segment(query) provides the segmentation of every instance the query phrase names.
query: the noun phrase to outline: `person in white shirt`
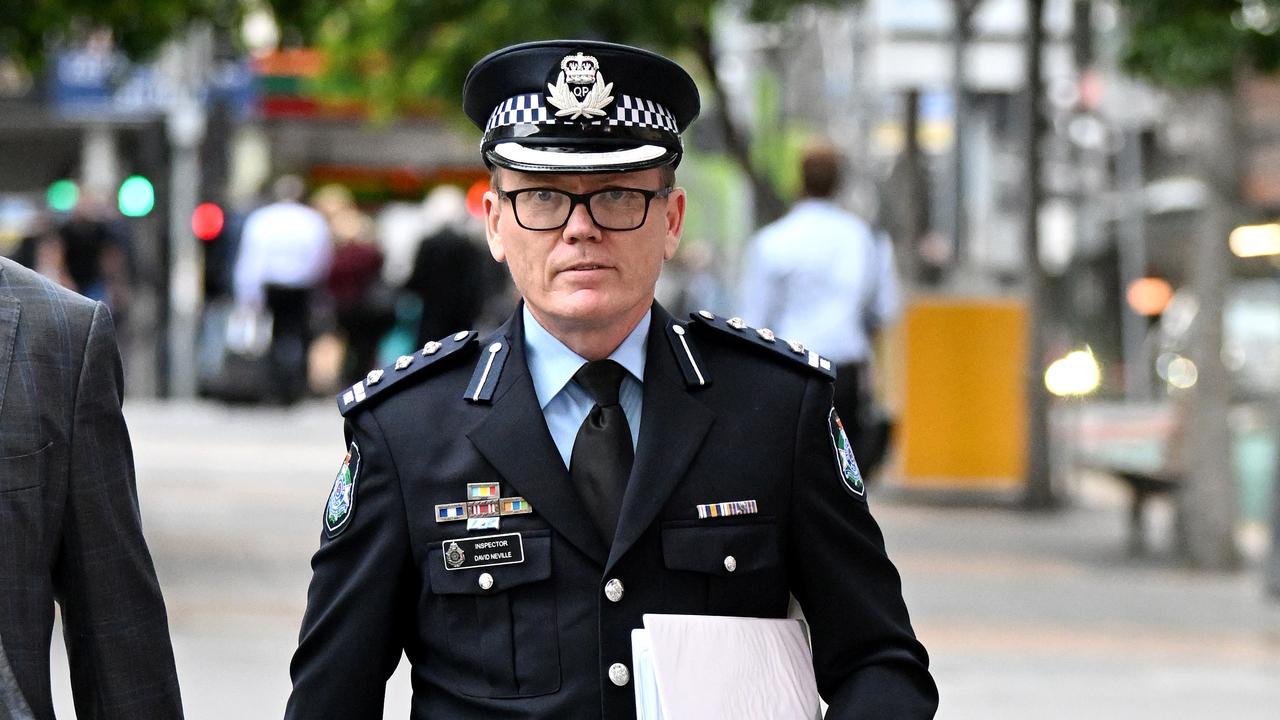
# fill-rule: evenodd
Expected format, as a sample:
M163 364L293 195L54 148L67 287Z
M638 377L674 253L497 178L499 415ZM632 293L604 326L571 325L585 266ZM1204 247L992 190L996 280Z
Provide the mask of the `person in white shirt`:
M761 229L748 247L740 293L740 314L748 323L772 329L779 337L804 337L808 345L836 363L835 406L848 431L862 472L869 475L884 453L871 444L865 414L871 391L870 374L873 332L896 319L901 307L892 250L887 237L879 234L863 219L839 207L833 199L841 181L842 157L828 141L818 141L805 150L802 161L803 196L784 217Z
M239 307L270 311L273 319L271 358L272 384L282 401L290 403L300 398L305 391L307 376L307 349L311 341L310 312L314 293L327 275L333 251L329 227L322 214L300 202L306 187L297 176L284 175L272 185L275 201L250 213L245 222L234 273L234 291Z

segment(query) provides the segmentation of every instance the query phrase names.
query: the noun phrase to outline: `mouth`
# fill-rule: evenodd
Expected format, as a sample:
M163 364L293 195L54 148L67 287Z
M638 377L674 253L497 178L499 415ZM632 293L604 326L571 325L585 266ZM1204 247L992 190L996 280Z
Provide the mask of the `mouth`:
M591 271L611 269L611 266L598 263L584 262L578 262L563 268L561 272L587 272Z

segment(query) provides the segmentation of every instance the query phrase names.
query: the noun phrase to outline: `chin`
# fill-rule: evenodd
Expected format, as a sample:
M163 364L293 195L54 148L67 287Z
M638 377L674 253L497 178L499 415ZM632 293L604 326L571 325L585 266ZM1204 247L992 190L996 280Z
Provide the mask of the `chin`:
M551 312L566 322L583 327L606 327L615 322L621 322L632 305L602 293L587 290L577 292L548 308Z

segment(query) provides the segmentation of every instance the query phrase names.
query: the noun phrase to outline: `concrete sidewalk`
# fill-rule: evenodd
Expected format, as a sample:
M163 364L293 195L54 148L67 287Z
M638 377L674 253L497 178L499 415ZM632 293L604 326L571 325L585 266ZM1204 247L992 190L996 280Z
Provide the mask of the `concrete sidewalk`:
M1125 553L1127 509L1117 488L1101 478L1082 477L1070 508L1046 514L1024 512L1015 507L921 504L908 496L887 494L874 507L904 580L904 590L918 633L930 651L943 700L940 718L1200 718L1205 717L1280 718L1280 603L1265 599L1259 573L1211 574L1186 570L1170 554L1171 507L1155 508L1153 554L1135 559Z
M931 653L943 700L940 718L1259 718L1280 718L1280 606L1264 600L1256 572L1214 576L1182 570L1166 554L1133 561L1124 554L1125 506L1113 487L1086 478L1074 507L1044 516L994 504L959 504L872 488L872 504L904 579L904 589L917 631ZM304 605L310 556L319 542L321 509L343 452L340 418L328 401L286 409L232 408L206 403L172 404L131 401L125 406L135 445L144 522L168 604L188 720L280 718L289 690L288 667ZM406 718L409 688L402 666L387 693L388 718ZM53 669L60 718L73 718L64 658ZM1152 546L1169 547L1158 532ZM1164 527L1158 511L1152 529Z

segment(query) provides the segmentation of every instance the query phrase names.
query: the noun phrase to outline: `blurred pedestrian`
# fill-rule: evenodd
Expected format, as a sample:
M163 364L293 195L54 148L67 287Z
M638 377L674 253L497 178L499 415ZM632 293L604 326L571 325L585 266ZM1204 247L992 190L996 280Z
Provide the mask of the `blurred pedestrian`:
M898 316L900 301L892 249L886 236L877 234L867 221L837 206L834 200L841 181L843 159L835 147L827 141L817 141L805 150L801 165L803 195L786 216L760 230L749 246L740 292L740 312L747 321L761 324L781 336L805 338L808 345L833 360L837 370L834 404L851 439L855 457L867 476L877 469L887 449L887 421L879 412L871 379L874 333Z
M0 354L0 548L0 641L19 690L37 720L53 720L49 649L55 602L60 606L76 713L80 718L166 720L183 717L164 604L141 526L130 441L122 412L122 370L112 320L105 305L72 293L8 259L0 259L0 346L9 350Z
M445 183L432 188L420 203L389 203L381 209L377 217L377 240L386 260L382 275L391 287L403 288L412 273L419 246L424 240L445 231L463 235L474 235L482 232L482 225L467 211L465 192L455 185Z
M404 289L421 299L421 313L418 331L418 345L442 336L458 328L475 327L493 290L489 270L491 264L479 238L467 236L451 227L446 227L419 243L412 270Z
M306 188L300 177L284 174L273 183L273 202L251 212L245 220L234 275L234 288L237 305L250 311L270 313L272 333L270 355L272 383L277 399L289 404L302 397L307 387L307 353L312 337L311 311L316 290L322 286L329 269L332 253L330 230L323 214L301 202Z
M342 369L342 382L349 384L362 377L376 365L379 340L390 330L395 320L395 293L383 282L381 274L384 262L382 252L373 241L371 220L353 207L334 217L333 227L335 246L327 283L334 310L335 321L346 342L346 351Z
M126 227L111 219L109 207L99 194L87 188L83 192L70 217L59 227L58 232L63 241L65 264L71 283L70 288L91 299L104 301L112 310L113 316L118 324L128 302L130 253Z

